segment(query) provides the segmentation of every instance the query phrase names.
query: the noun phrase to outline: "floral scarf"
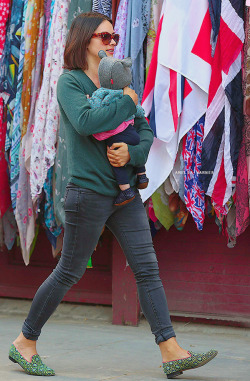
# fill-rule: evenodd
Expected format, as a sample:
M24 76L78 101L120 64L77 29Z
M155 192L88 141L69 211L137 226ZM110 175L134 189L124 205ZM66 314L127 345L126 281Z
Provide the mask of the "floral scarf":
M199 181L199 174L201 167L201 160L202 144L204 133L204 129L205 117L203 116L192 128L187 134L186 140L185 147L183 154L185 166L184 173L184 196L187 209L191 213L196 225L198 230L202 230L205 217L205 193L203 190Z
M125 57L130 56L132 60L132 74L133 78L131 86L135 90L138 95L139 101L141 103L144 87L144 67L143 44L144 40L148 32L149 26L150 16L150 12L151 0L138 0L136 1L130 1L128 4L128 14L127 21L126 38L125 53Z
M49 39L48 48L46 55L45 65L42 84L36 107L35 121L34 125L31 155L30 174L31 193L34 201L41 192L47 176L48 169L53 166L56 153L56 147L55 147L59 122L59 108L56 96L56 87L58 79L63 69L63 54L65 46L67 30L67 24L69 0L56 0L55 2Z
M120 36L119 44L115 47L114 52L114 57L118 59L122 59L125 57L125 53L126 33L127 24L128 4L128 0L121 0L119 6L117 15L114 29L116 33L118 33Z

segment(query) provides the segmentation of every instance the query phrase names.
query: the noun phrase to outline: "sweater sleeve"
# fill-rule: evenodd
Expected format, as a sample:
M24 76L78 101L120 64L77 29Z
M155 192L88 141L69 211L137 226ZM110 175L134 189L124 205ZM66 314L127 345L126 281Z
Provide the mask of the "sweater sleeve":
M144 117L142 118L135 118L135 122L134 127L135 125L136 130L140 136L140 142L137 146L128 145L128 149L130 156L130 161L126 164L131 165L137 167L145 165L145 164L147 160L150 148L153 142L153 132L145 118Z
M59 78L57 86L57 98L61 112L64 112L71 124L80 135L88 136L96 133L108 131L116 128L117 127L132 114L136 112L136 107L131 97L127 95L122 96L122 98L116 100L109 105L95 109L91 109L90 105L84 91L76 79L72 76L64 72Z

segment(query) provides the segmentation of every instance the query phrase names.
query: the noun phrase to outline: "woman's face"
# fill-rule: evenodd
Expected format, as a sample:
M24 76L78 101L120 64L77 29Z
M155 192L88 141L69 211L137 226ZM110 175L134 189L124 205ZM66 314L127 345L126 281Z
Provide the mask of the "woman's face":
M105 51L107 55L107 56L112 57L114 53L114 48L116 45L115 40L111 40L109 44L105 45L102 41L101 37L93 37L91 39L87 49L87 59L89 58L96 59L99 63L100 59L97 53L101 50ZM98 33L107 32L111 34L115 32L112 25L109 21L105 20L98 26L98 27L95 31L95 33Z

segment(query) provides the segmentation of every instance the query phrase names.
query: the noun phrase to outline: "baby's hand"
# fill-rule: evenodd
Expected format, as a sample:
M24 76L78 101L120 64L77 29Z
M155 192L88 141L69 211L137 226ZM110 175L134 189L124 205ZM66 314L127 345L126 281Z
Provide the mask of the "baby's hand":
M90 98L89 94L86 95L87 99L91 99Z
M138 97L134 90L130 89L132 88L126 87L123 90L123 95L129 95L131 97L135 104L136 106L138 103Z

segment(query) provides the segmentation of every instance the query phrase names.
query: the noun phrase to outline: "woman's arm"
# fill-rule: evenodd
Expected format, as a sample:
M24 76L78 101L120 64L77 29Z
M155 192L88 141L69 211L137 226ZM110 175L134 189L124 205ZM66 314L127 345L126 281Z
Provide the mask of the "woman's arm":
M110 162L112 166L119 167L128 164L136 167L145 165L148 155L151 146L153 142L153 131L149 126L145 118L135 118L135 127L140 136L140 142L137 146L128 145L125 143L115 143L109 148L107 148L107 155Z
M120 99L113 102L108 106L104 106L97 109L91 109L87 98L82 88L75 78L69 73L64 73L59 77L57 88L57 97L60 109L66 116L70 122L79 134L87 136L97 133L111 130L117 127L132 114L136 113L136 106L132 99L129 95L125 95Z

